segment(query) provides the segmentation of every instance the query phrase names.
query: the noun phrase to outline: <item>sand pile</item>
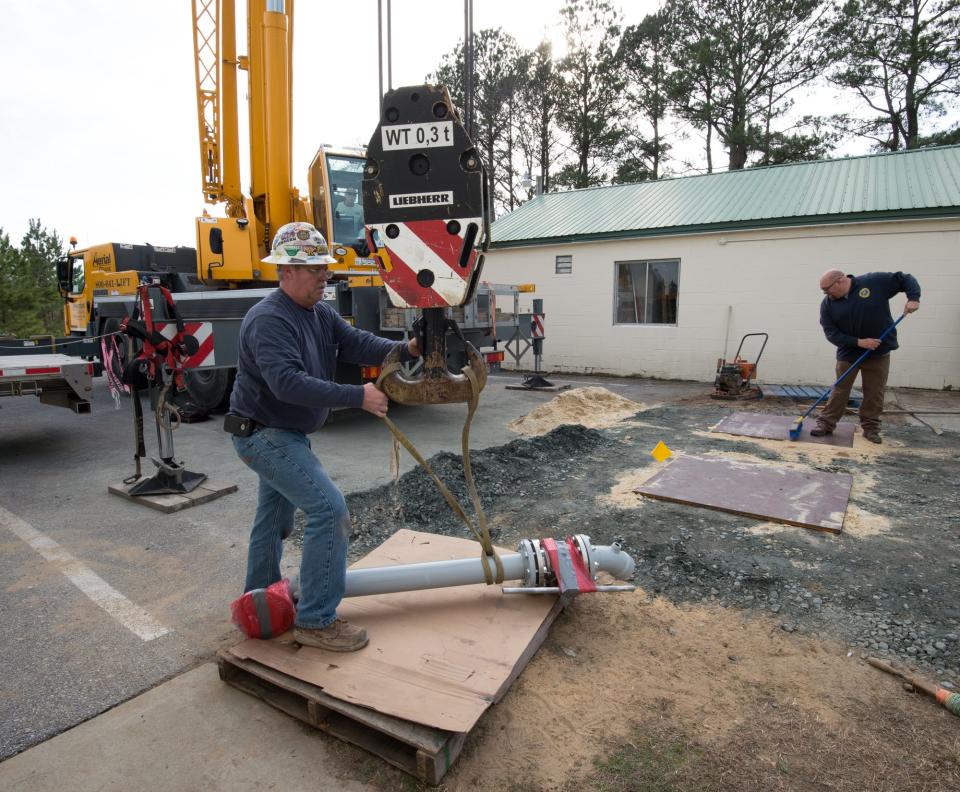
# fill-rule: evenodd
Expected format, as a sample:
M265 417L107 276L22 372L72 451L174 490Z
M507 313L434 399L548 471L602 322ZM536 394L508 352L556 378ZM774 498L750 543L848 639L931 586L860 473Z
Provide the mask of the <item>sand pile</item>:
M625 418L645 409L645 405L620 396L602 387L593 386L573 389L562 393L548 402L537 407L526 415L511 422L507 425L510 430L526 436L532 436L544 434L561 425L576 424L595 429L610 427Z

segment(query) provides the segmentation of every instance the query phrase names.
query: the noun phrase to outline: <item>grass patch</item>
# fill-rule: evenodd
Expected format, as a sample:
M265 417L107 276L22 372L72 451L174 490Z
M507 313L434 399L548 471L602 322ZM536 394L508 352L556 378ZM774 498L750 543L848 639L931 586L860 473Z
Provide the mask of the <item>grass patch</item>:
M696 767L702 762L701 749L677 733L657 734L635 729L630 738L614 746L608 756L595 759L595 770L585 778L570 785L566 789L590 789L599 792L684 792L702 789L702 784L694 779Z

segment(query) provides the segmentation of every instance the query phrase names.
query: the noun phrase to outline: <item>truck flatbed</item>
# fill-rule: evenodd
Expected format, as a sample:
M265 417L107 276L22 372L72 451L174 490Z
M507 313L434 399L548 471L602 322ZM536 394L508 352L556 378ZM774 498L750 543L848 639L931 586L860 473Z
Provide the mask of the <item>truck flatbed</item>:
M37 354L0 356L0 396L37 395L42 403L67 407L81 414L90 412L89 396L92 390L93 363L59 353Z

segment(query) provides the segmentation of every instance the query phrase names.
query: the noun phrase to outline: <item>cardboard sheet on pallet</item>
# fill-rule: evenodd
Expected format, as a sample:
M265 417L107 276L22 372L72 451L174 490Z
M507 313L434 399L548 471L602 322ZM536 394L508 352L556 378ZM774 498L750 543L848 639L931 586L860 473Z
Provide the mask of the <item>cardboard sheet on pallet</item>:
M642 495L684 504L697 505L766 520L837 533L841 532L852 485L852 475L782 468L718 458L678 456L635 491Z
M725 417L711 431L726 434L789 441L789 430L795 425L797 416L789 416L744 412L735 412ZM796 442L805 442L844 447L853 447L854 424L846 422L838 423L832 435L814 438L809 432L816 427L815 416L809 416L803 423L800 436Z
M246 640L227 651L240 659L249 659L320 687L328 695L404 719L455 732L468 732L489 705L500 699L543 640L560 607L555 595L503 595L499 586L477 585L344 599L339 615L369 630L370 644L360 652L336 653L294 644L291 633L271 641ZM399 531L353 566L364 567L478 557L481 549L476 541L405 530Z

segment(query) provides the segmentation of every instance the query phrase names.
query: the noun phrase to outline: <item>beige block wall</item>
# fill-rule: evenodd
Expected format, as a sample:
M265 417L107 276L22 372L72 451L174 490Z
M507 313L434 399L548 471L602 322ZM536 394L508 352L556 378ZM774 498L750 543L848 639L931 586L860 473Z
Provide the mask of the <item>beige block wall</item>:
M771 336L760 363L760 381L774 383L826 383L832 380L835 348L826 341L819 325L819 276L832 266L851 273L902 270L918 278L923 292L920 311L904 320L898 329L900 349L892 353L891 387L960 388L960 218L935 221L907 221L690 235L493 250L487 256L483 279L503 283L533 282L544 303L546 334L543 363L544 370L711 381L728 333L727 356L731 359L743 333L765 331ZM678 325L614 325L615 261L679 258ZM555 255L573 254L573 272L569 275L555 275ZM890 302L895 319L901 311L906 297L899 295ZM745 357L752 360L756 353L744 345ZM533 367L529 355L523 367Z

